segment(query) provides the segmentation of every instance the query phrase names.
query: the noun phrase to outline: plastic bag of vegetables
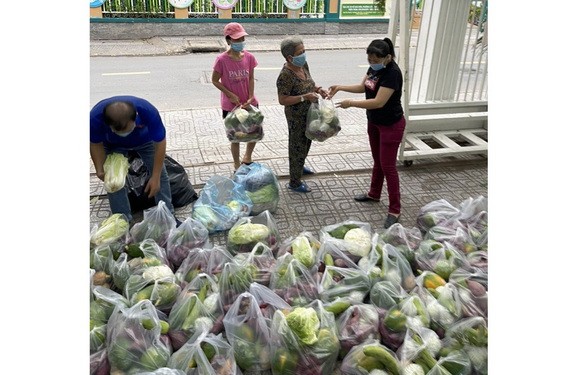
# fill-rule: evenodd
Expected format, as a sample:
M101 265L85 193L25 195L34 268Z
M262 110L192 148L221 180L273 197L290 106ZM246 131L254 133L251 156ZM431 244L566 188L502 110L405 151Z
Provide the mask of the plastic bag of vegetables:
M243 185L234 182L233 180L226 177L214 175L207 180L201 192L200 196L193 206L192 213L192 218L202 223L208 230L210 234L221 231L229 230L241 217L245 217L250 215L253 204L251 200L246 193Z
M233 256L226 250L225 246L215 246L211 248L199 248L191 249L182 263L175 273L178 282L183 288L201 273L206 273L217 281L219 275L222 271L225 264L233 261Z
M274 258L272 250L268 246L259 241L249 253L240 253L234 257L235 261L242 264L249 269L252 276L253 281L262 285L269 286L271 274L274 272L276 265L276 259Z
M249 291L255 298L258 303L263 316L268 319L272 319L275 312L280 309L285 310L290 310L291 306L287 303L271 289L259 283L253 282L250 286Z
M232 304L240 294L248 291L250 284L254 281L250 269L246 265L233 261L225 264L222 272L219 278L219 284L220 296L224 310L227 312Z
M384 281L379 281L373 284L372 288L371 288L369 297L370 303L377 307L382 309L387 310L398 304L402 300L407 297L408 297L408 293L399 285L394 285L391 281L382 280Z
M104 186L105 190L109 193L114 193L122 189L125 185L126 178L128 171L129 167L129 163L127 157L122 154L118 153L110 153L106 158L103 167L105 175L104 178Z
M286 253L277 259L275 271L272 273L269 287L288 304L292 306L304 306L314 300L319 298L317 282L316 281L316 269L309 270L289 253Z
M215 286L216 291L208 293L214 286L205 280L198 292L194 291L192 284L188 284L181 292L177 298L169 314L169 319L170 329L168 334L171 340L172 345L175 351L181 348L190 338L193 334L199 330L208 332L212 332L216 318L215 313L219 315L221 308L217 286ZM219 326L218 329L215 333L219 333Z
M112 214L101 222L100 224L93 227L90 234L90 243L91 247L103 245L109 245L113 247L113 249L127 242L129 230L129 222L124 214L116 213L117 214Z
M336 324L341 348L339 354L339 358L343 358L348 353L352 347L360 344L372 339L380 340L379 325L379 317L377 309L371 304L358 303L347 308L340 316L336 318Z
M198 331L178 350L171 355L168 361L167 368L183 370L188 375L242 375L236 363L233 349L226 339L220 334L216 335L204 331L202 332Z
M327 99L319 98L318 103L311 103L307 116L307 125L305 133L306 137L312 140L322 142L338 134L341 128L336 108L332 99Z
M336 267L333 265L326 265L324 270L321 274L318 286L319 294L320 299L324 302L330 302L337 298L345 298L354 304L363 302L370 290L370 282L366 273L362 270L358 268L352 268Z
M107 354L107 350L108 349L104 348L94 353L90 354L90 375L108 375L110 372L110 367Z
M295 236L289 237L281 242L276 254L277 257L282 256L285 252L292 254L294 258L298 259L303 265L309 269L313 267L317 266L317 255L320 248L321 244L317 237L310 232L304 231Z
M408 261L413 269L417 269L416 256L416 251L422 240L422 232L416 227L410 228L406 228L397 222L383 232L379 234L379 241L392 245L401 252Z
M148 372L138 373L138 375L183 375L187 374L183 371L178 369L173 369L166 367L162 367L158 369L151 372Z
M228 251L234 255L238 253L249 253L258 243L262 243L267 246L273 251L277 249L280 240L276 222L270 212L266 210L255 216L244 217L237 220L228 232L226 244Z
M271 320L264 317L259 307L259 303L253 295L246 291L238 296L225 315L223 321L225 331L225 335L228 341L232 346L237 364L245 375L256 374L271 370L270 351L270 338L269 325Z
M211 247L209 240L209 233L205 226L200 222L189 217L177 228L172 229L167 240L166 251L167 256L174 271L176 271L187 256L190 250L196 248L206 248Z
M169 312L176 300L181 290L180 286L176 282L173 272L167 265L158 265L143 268L139 270L131 275L127 281L122 294L133 304L137 303L143 300L149 300L159 311Z
M168 329L166 321L159 318L159 313L149 300L143 300L129 308L116 308L108 321L107 338L106 342L111 373L136 373L155 370L166 366L172 352L172 347L167 343L161 340L161 334Z
M264 115L262 113L256 106L250 106L246 109L240 106L236 106L226 117L224 120L224 124L226 129L226 134L230 142L234 143L258 141L262 140L264 135L263 128Z
M372 277L374 281L386 280L391 282L396 286L400 286L405 290L409 292L416 286L416 280L410 264L401 252L397 250L394 246L387 244L382 245L382 241L377 241L377 235L373 239L373 251L371 251L369 258L369 263L377 266Z
M153 239L147 239L138 244L133 244L129 245L125 248L125 252L121 253L115 262L112 268L111 273L113 279L113 283L119 290L124 291L125 284L132 274L143 272L140 269L157 266L164 266L170 268L164 249L159 246Z
M131 238L131 242L137 243L147 239L151 239L155 240L157 244L163 248L166 247L169 234L172 229L176 228L176 220L174 216L167 207L165 202L161 200L156 206L147 209L143 211L143 220L133 225L130 231Z
M488 372L488 329L486 320L481 317L470 317L458 321L446 331L446 335L442 341L442 350L439 352L448 359L449 363L451 359L463 363L464 359L456 353L466 353L471 366L471 370L470 374L481 375L486 375Z
M242 164L235 173L232 178L235 182L244 186L246 192L253 204L251 214L256 215L266 210L270 212L275 212L278 206L280 190L277 178L273 171L266 165L255 162L248 165Z
M400 375L401 365L395 353L390 349L380 343L378 339L370 339L351 348L347 355L343 358L340 370L342 375Z
M430 228L445 222L446 221L458 216L460 212L460 210L444 199L439 199L431 202L421 207L416 218L416 222L417 226L423 233L427 232Z
M322 244L324 244L326 240L334 244L350 258L354 262L358 262L359 259L367 256L371 249L372 231L370 224L352 220L347 220L339 223L323 227L319 232L319 238Z
M271 326L271 350L272 374L279 375L327 375L333 373L340 347L333 314L325 310L320 300L315 300L305 307L298 306L289 311L276 311Z

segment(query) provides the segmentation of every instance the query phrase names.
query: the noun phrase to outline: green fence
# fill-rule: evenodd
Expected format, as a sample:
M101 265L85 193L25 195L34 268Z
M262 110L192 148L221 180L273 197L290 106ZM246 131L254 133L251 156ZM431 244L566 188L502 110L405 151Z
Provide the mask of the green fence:
M108 0L102 6L102 11L103 17L110 18L174 18L174 7L166 0ZM232 13L235 18L287 18L287 9L282 0L239 0L233 9ZM195 0L189 7L188 18L217 18L219 13L211 0ZM300 16L306 18L317 18L324 17L324 4L325 0L307 0L306 4L300 10Z

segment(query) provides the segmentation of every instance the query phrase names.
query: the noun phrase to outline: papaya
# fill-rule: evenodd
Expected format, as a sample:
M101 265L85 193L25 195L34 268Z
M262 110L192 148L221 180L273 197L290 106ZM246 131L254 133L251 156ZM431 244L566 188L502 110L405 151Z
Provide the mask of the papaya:
M324 307L325 310L332 313L336 316L340 315L342 313L351 306L351 304L349 300L344 300L338 299L329 304Z
M358 225L352 224L346 224L338 227L328 232L332 237L339 239L344 239L345 236L348 231L352 229L358 228Z
M400 371L398 362L394 355L393 355L385 348L379 345L365 345L363 348L363 353L367 356L372 357L379 360L387 371L392 375L399 375Z
M401 332L405 331L407 327L406 328L407 317L401 310L393 308L388 312L384 318L384 325L392 331L397 332Z
M435 272L427 271L424 277L423 282L424 287L428 288L429 289L435 289L440 286L444 286L446 283L445 279L440 276L436 273Z

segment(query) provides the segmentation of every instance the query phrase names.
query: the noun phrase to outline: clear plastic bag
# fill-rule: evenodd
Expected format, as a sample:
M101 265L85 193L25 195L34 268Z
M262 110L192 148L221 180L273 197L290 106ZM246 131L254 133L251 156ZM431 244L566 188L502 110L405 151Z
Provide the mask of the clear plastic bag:
M327 242L335 245L355 263L361 258L367 256L371 249L372 231L370 224L363 222L351 220L347 220L339 223L323 227L319 232L319 236L322 246Z
M316 281L316 269L309 270L290 254L287 253L278 258L275 270L272 274L269 287L288 304L292 306L304 306L314 300L319 298L317 282Z
M272 319L275 312L280 309L285 310L290 310L291 306L288 304L270 288L258 283L254 282L250 286L249 291L255 298L258 303L263 316L268 319Z
M172 351L172 347L161 340L161 326L158 312L149 300L143 300L129 308L119 308L115 309L108 322L107 338L106 342L111 369L111 373L121 371L125 373L135 373L147 371L153 371L161 367L166 367Z
M377 372L381 374L400 374L401 365L395 353L389 348L385 346L377 339L370 339L351 348L347 355L343 359L340 370L342 375L366 375L373 374Z
M169 234L172 229L176 228L176 220L174 216L167 207L165 202L161 200L156 206L147 209L143 211L143 220L133 225L133 226L130 230L131 242L137 243L147 239L154 239L158 245L162 247L166 247Z
M277 224L270 212L266 210L255 216L249 216L238 219L237 221L228 232L226 244L227 250L234 255L240 253L249 253L259 242L269 247L272 251L276 250L280 239Z
M379 321L379 317L377 309L373 305L360 303L348 307L336 320L340 345L340 351L339 356L341 359L349 352L351 348L372 339L380 340L380 334L378 329Z
M232 178L235 182L244 186L246 193L253 203L251 215L256 215L266 210L273 213L276 212L280 198L280 190L277 177L271 169L267 166L253 161L250 165L243 164L238 168Z
M166 254L174 271L176 271L188 255L190 250L196 248L207 248L211 246L209 242L209 233L205 226L200 222L189 217L177 228L172 229L168 238L166 248Z
M332 99L327 99L319 98L318 103L311 103L307 116L307 124L305 134L306 137L314 141L322 142L336 135L340 132L341 128L336 108Z
M105 190L109 193L113 193L118 191L122 189L125 185L126 178L128 171L129 167L129 163L127 157L122 154L118 153L110 153L106 158L103 167L105 175L104 178L104 186Z
M240 106L236 106L224 119L224 123L228 140L233 143L246 142L256 142L262 140L264 135L263 126L264 116L260 110L256 106L251 106L247 109L245 109Z
M251 200L246 193L243 185L239 184L228 178L214 175L205 184L198 199L193 205L192 218L201 222L208 230L210 234L221 231L229 230L235 224L239 218L249 216L253 205Z
M299 375L303 374L326 375L332 374L340 348L334 315L324 309L323 303L318 299L305 306L294 307L286 316L281 310L276 312L271 324L271 350L272 370L273 374L290 375Z
M184 370L187 375L241 375L242 373L236 363L233 349L226 339L220 334L216 335L205 332L197 332L181 348L172 354L168 361L167 368Z
M226 337L228 341L232 346L237 364L241 369L244 374L256 374L265 371L271 371L270 350L270 320L264 317L259 306L259 303L255 297L247 291L238 296L225 315L223 321Z
M265 286L269 286L271 275L274 271L276 267L276 259L274 258L272 250L268 246L259 241L249 253L240 253L234 257L236 262L240 263L249 268L253 281Z
M198 275L201 273L206 273L212 277L217 281L219 275L222 271L225 264L233 261L232 255L228 252L224 246L215 246L211 248L199 248L191 249L182 263L175 273L177 279L179 284L184 287L194 279Z

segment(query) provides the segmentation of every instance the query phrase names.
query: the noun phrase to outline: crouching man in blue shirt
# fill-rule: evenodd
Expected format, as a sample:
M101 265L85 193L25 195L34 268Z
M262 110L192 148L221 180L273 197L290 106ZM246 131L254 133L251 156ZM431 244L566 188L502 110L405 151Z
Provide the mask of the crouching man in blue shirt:
M132 96L114 96L100 101L92 109L90 113L90 153L95 169L97 177L103 181L105 176L103 165L108 154L115 153L120 153L126 156L129 151L136 151L145 165L152 174L144 190L150 198L154 197L156 203L163 200L170 211L174 215L169 179L164 162L166 151L166 130L158 110L151 103L144 99ZM127 188L123 188L117 192L108 194L112 214L119 213L125 214L130 222L132 221L131 207L129 202ZM176 218L177 226L180 222Z

